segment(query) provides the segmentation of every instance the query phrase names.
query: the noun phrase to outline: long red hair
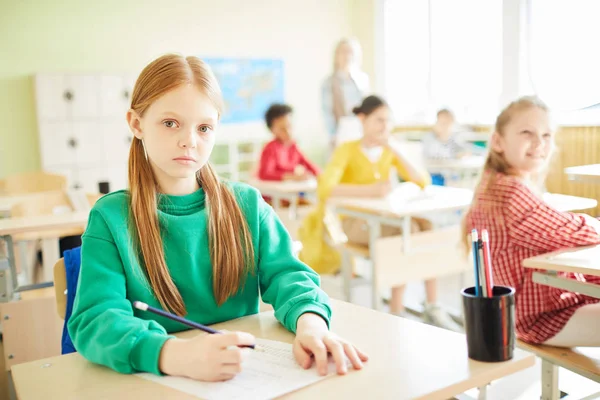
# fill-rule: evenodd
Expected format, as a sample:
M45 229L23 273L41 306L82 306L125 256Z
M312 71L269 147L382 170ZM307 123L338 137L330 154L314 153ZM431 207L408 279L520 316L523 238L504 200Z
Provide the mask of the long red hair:
M250 232L245 218L232 192L220 181L211 165L207 163L197 173L198 182L206 194L208 213L208 229L210 257L213 267L213 291L217 304L221 305L231 296L237 293L244 282L246 275L254 269L254 252ZM130 150L128 168L128 174L130 190L130 219L134 242L138 248L139 260L154 293L163 308L181 316L186 315L186 308L180 293L172 279L165 258L157 211L157 201L159 189L149 162L146 158L142 141L134 138ZM167 92L183 84L194 84L213 102L221 114L223 100L219 85L209 66L196 57L184 57L179 55L169 54L158 58L145 67L138 78L134 87L130 108L142 117L147 109L154 101Z

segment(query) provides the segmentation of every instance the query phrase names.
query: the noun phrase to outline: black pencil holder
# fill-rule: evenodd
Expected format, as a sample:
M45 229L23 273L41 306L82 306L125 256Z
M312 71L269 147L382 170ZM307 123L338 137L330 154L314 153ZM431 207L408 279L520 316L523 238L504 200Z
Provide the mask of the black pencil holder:
M108 194L110 191L110 183L107 181L100 181L102 182L98 182L98 184L99 192L102 194Z
M461 292L463 304L465 327L469 358L479 361L488 362L500 362L512 359L515 345L515 309L514 288L502 286L494 286L492 297L475 296L475 287L464 288Z

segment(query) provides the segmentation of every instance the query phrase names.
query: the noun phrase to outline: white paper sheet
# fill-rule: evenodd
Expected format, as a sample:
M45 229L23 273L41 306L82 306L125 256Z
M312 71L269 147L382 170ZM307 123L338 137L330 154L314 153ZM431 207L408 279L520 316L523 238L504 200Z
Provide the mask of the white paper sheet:
M250 400L269 399L283 395L327 378L318 375L315 367L305 370L298 365L293 356L291 344L257 338L256 343L263 351L243 350L247 352L242 365L242 372L230 381L222 382L201 382L179 377L163 376L161 377L146 373L136 374L141 377L192 395L205 399ZM330 360L328 376L335 373L335 365Z

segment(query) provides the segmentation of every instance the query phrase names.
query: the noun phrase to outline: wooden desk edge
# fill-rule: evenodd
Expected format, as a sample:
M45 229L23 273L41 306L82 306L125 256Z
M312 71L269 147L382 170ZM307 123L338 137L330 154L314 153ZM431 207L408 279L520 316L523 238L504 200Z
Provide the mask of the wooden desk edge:
M459 382L415 398L417 400L426 400L450 398L474 388L485 386L495 380L503 378L522 371L535 365L535 355L527 351L516 348L515 358L511 360L498 364L502 368L497 368L492 371L487 371L478 375L467 381ZM31 368L42 368L44 364L52 364L57 357L82 357L77 353L67 355L57 356L15 365L12 368L13 376L17 398L20 398L19 389L26 382L22 378L20 371L22 369L26 371ZM134 375L128 375L132 378L143 379ZM148 385L155 383L151 381L146 381ZM89 363L89 361L83 359L79 361ZM100 368L106 368L108 367L97 366ZM519 353L523 354L521 357ZM520 356L521 358L515 359Z
M334 203L329 206L334 209L337 214L344 215L343 211L356 212L372 216L375 216L385 218L391 217L392 218L399 218L421 216L427 213L435 212L438 210L418 210L407 212L393 212L389 210L382 210L353 205L348 205L341 203L338 204ZM444 207L440 212L450 212L467 208L470 205L458 205L451 207Z
M529 352L515 348L515 353L522 352L527 354L518 360L513 359L502 363L497 363L502 366L501 373L497 370L481 374L467 382L461 382L428 394L415 399L416 400L445 399L452 398L469 390L487 385L493 381L503 378L522 371L535 365L536 356Z
M523 264L524 268L536 269L540 269L560 272L563 271L560 267L566 267L570 269L580 269L589 270L589 268L583 268L573 264L575 263L558 260L552 260L553 257L567 253L572 253L589 249L600 247L600 245L593 245L589 246L577 247L555 251L524 259Z

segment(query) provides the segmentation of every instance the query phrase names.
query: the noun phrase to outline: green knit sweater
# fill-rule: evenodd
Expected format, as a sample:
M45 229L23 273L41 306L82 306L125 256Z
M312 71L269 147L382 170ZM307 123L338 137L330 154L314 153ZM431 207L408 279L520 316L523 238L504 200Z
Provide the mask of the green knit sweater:
M264 302L274 305L276 318L289 330L295 332L297 319L305 312L317 313L329 322L331 314L327 296L319 287L319 277L313 270L294 257L290 236L270 206L263 201L259 192L244 184L232 183L228 185L233 192L246 218L250 230L255 251L255 273L248 275L244 286L232 297L219 307L215 301L212 288L212 266L209 254L206 201L203 189L184 196L159 195L158 212L166 259L171 276L183 298L187 311L186 318L204 324L212 324L258 313L260 293ZM139 264L128 227L128 192L118 191L107 195L100 199L91 211L87 228L83 236L81 269L73 311L68 323L68 329L77 351L90 361L105 365L125 374L141 371L159 374L158 362L161 349L171 333L187 329L184 325L150 313L133 309L132 302L138 300L155 307L160 307Z

